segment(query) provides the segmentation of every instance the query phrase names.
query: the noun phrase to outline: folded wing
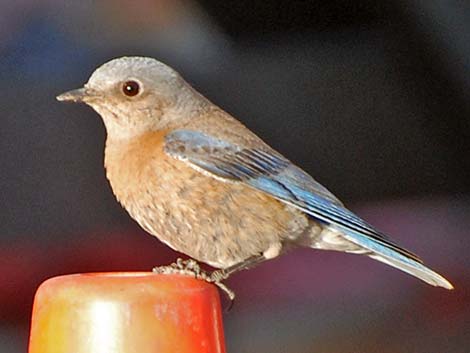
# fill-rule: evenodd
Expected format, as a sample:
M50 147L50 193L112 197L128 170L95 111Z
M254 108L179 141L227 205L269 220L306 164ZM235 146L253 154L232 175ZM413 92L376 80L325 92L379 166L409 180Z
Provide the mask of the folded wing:
M170 156L186 162L194 168L224 182L240 182L268 194L277 199L301 210L316 220L340 231L347 240L363 248L370 257L388 264L417 277L433 285L451 289L452 285L440 275L424 266L417 256L393 243L389 238L343 206L341 202L330 192L306 173L277 152L263 148L258 149L254 148L247 149L196 131L186 130L176 130L165 137L165 150Z

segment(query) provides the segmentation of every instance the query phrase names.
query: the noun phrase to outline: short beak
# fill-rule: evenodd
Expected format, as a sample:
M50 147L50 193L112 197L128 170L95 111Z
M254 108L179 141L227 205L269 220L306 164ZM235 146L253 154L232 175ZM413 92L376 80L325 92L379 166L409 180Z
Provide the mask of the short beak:
M88 89L84 88L80 88L74 90L68 91L57 96L56 98L58 101L73 102L85 102L91 98L95 97L97 95L94 92Z

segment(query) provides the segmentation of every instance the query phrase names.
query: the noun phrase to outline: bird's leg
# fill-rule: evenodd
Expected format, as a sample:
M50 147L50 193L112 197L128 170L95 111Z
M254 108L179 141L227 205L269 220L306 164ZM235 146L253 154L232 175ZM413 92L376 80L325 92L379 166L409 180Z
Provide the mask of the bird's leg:
M229 308L228 306L227 311L230 311L233 305L235 297L235 293L223 284L222 281L228 278L232 274L240 270L248 268L257 264L262 261L266 260L265 256L261 254L259 255L253 256L241 262L226 268L213 271L210 275L210 277L205 280L216 285L222 290L226 293L230 301Z
M241 270L243 270L258 264L258 263L262 262L266 259L264 255L260 254L261 255L256 255L244 260L243 261L229 267L218 270L216 270L210 274L210 280L207 282L211 282L217 285L222 284L221 282L226 279L232 274ZM226 292L232 302L235 297L235 292L232 298L229 293Z
M153 268L153 273L164 274L177 274L189 276L198 279L214 284L224 292L232 303L235 297L235 293L231 290L224 284L221 281L229 276L223 277L212 276L216 271L209 274L205 271L201 269L200 265L195 260L191 259L185 260L178 258L176 262L166 266L158 266Z
M231 307L235 298L235 293L225 285L222 281L228 278L232 274L240 270L248 268L257 264L265 260L266 258L262 253L251 257L241 262L226 268L213 271L211 274L201 269L200 265L195 260L191 259L185 260L178 258L176 262L166 266L160 266L153 268L153 272L161 274L176 274L185 275L211 283L215 285L222 290L226 294L230 301L230 307Z
M210 275L212 282L218 282L227 279L230 275L241 270L246 269L255 265L267 259L265 257L262 253L248 258L241 262L226 268L213 271Z

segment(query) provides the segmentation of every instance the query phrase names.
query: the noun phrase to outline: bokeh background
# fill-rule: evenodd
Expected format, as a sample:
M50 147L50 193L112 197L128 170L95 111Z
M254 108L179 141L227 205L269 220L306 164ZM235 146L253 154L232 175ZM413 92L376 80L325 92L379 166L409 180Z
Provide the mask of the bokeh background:
M312 174L357 212L449 278L457 289L451 292L429 286L392 268L362 257L340 253L302 250L234 276L228 283L239 294L234 309L224 317L228 352L323 352L470 352L470 2L454 0L326 0L296 1L138 0L64 1L0 0L0 352L8 353L26 352L30 313L35 288L46 278L61 274L91 271L142 270L173 261L178 255L138 228L114 200L102 167L105 132L100 119L89 107L59 104L54 98L60 92L82 85L95 67L116 56L141 55L156 57L179 70L198 90L244 122L277 149Z

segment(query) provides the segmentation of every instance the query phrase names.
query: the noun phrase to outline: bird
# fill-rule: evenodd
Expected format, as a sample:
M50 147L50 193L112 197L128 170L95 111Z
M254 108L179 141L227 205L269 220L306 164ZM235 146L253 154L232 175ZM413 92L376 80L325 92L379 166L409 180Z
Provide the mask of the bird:
M324 250L332 250L365 255L412 275L431 285L451 289L453 285L442 276L424 265L418 256L398 245L386 235L348 209L339 199L307 173L271 147L239 121L199 93L175 70L158 60L147 57L128 56L110 60L96 69L82 88L68 91L56 97L60 101L81 102L90 106L101 116L107 133L104 162L107 178L118 201L142 228L170 247L189 256L190 260L177 262L169 268L174 271L192 272L218 285L234 298L234 293L222 284L223 280L239 270L250 268L300 247ZM211 275L201 271L198 262L206 263L216 269Z

